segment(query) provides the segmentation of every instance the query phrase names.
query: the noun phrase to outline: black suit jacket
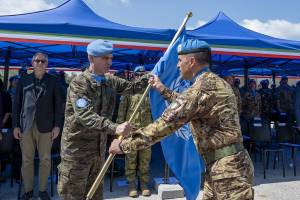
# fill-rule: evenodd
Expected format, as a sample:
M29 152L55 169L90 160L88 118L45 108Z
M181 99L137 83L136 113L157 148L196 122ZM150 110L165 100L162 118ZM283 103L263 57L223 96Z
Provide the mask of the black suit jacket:
M27 132L32 126L35 119L39 132L44 133L49 132L56 126L61 128L63 112L63 103L61 95L59 83L57 79L53 76L46 73L41 80L36 79L33 73L21 78L18 84L15 97L13 109L13 128L17 127L21 128L21 132ZM35 89L37 84L37 90Z

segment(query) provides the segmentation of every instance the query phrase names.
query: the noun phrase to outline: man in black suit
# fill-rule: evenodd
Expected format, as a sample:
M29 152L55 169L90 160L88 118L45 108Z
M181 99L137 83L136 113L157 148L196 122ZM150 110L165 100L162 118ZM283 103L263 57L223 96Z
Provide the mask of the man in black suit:
M48 65L48 55L41 53L37 53L33 56L32 63L34 72L21 78L18 84L15 99L13 111L13 128L14 137L20 140L20 144L22 152L22 177L24 182L25 194L23 195L23 199L30 199L33 197L34 179L34 165L35 149L39 150L38 151L40 163L39 166L39 196L41 200L45 200L50 199L46 191L47 187L47 180L50 173L50 165L52 141L58 136L61 128L62 116L63 112L62 110L63 104L58 80L53 76L46 73L46 69Z

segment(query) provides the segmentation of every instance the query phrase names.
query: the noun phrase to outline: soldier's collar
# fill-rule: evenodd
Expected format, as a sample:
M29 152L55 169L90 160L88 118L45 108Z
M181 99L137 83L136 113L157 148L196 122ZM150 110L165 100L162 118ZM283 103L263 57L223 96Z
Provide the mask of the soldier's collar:
M198 71L196 75L195 75L191 81L193 83L196 81L197 77L198 77L203 74L203 73L208 72L210 71L209 66L207 66Z
M101 85L106 84L107 81L101 82L100 81L98 82L96 77L95 79L95 74L91 73L88 69L84 71L84 74L91 83L92 87L97 87Z

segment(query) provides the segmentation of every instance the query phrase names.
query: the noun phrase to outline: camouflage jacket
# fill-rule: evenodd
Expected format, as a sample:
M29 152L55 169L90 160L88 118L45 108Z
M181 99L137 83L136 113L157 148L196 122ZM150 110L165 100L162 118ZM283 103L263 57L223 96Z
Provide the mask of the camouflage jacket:
M232 86L233 91L236 97L238 110L239 114L241 114L242 110L242 102L240 92L238 88L234 86Z
M278 88L277 86L275 93L276 103L277 107L280 112L292 113L293 109L293 91L292 87L288 86L279 86Z
M139 80L135 82L130 82L120 78L110 75L105 75L106 80L102 83L98 83L92 78L92 74L87 70L73 79L68 89L67 99L65 113L65 122L62 135L61 144L61 157L64 159L83 158L96 155L100 155L104 157L106 146L107 134L114 134L117 124L112 122L111 120L115 105L116 94L123 93L133 94L135 92L143 90L148 83L147 77L143 77Z
M242 103L243 106L242 107L243 112L242 114L244 118L248 120L254 117L260 117L261 115L261 97L260 95L256 90L255 95L252 95L250 91L248 89L244 94L243 100Z
M261 111L263 116L266 117L270 118L271 117L273 104L272 90L268 88L261 88L259 91L261 98Z
M143 92L132 95L125 95L121 97L121 101L119 107L118 114L117 123L122 123L129 120L136 107L140 100L143 94ZM137 112L135 117L133 119L132 124L140 128L152 123L152 119L150 105L149 95L146 95L146 96L141 104L141 105Z
M166 89L161 94L167 99L173 101L170 105L158 119L151 124L132 133L132 136L122 141L120 144L121 149L126 153L139 149L146 148L155 143L161 140L185 124L189 122L192 132L195 144L199 152L203 155L207 152L213 151L215 150L234 143L242 142L242 137L240 128L238 111L237 107L236 98L230 85L225 81L212 72L204 72L197 77L195 83L180 95L170 90Z

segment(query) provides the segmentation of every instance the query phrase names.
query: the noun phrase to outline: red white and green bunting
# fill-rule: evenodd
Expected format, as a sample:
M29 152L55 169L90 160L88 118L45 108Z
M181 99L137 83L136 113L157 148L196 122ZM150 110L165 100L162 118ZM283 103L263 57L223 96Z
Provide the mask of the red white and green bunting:
M127 48L131 49L152 50L165 50L168 45L168 41L152 41L133 39L114 38L110 37L89 37L85 36L63 35L49 34L29 33L15 32L11 32L0 30L0 41L24 42L34 43L51 44L63 44L68 45L85 46L92 41L96 39L102 39L109 40L113 42L116 48Z
M109 40L113 42L116 48L140 49L143 50L166 50L170 42L166 41L131 39L117 38L109 37L99 37L95 36L93 37L81 36L62 34L45 34L41 33L19 32L14 32L10 31L0 30L0 41L25 42L33 43L52 44L60 44L81 46L85 46L92 41L96 39L102 39ZM300 52L298 51L282 49L268 49L248 47L238 46L214 45L212 43L212 48L213 54L225 55L248 56L275 58L300 59Z

